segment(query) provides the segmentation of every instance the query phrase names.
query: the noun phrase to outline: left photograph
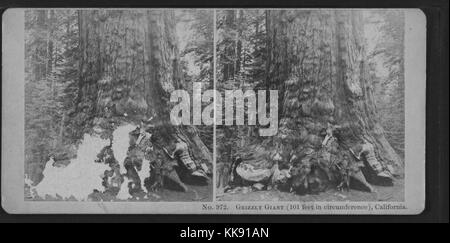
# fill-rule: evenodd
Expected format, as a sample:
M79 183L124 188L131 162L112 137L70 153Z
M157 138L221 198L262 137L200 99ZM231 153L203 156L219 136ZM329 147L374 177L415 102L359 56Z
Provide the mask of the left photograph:
M201 90L213 88L214 10L163 10L101 10L46 9L48 10L25 10L25 172L24 176L25 200L30 201L160 201L189 202L213 200L213 126L173 125L170 119L171 110L175 104L170 98L173 91L182 89L192 93L194 83L201 83Z

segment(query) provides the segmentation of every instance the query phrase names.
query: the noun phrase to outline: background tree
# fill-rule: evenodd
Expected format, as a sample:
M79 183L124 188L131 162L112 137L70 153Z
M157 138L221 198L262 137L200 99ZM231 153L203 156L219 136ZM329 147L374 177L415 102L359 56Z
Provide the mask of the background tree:
M224 10L222 11L217 11L217 30L218 34L217 51L217 89L222 92L227 89L240 89L244 90L251 89L259 89L262 85L265 78L266 37L265 24L265 15L263 10L242 10L238 11L230 10ZM218 161L232 161L232 155L236 153L236 149L242 147L253 138L253 128L246 126L217 126L216 133L216 137L218 146Z
M186 29L192 29L191 34L182 37L185 41L183 49L181 53L181 61L183 64L184 84L192 98L192 86L193 82L202 82L202 91L210 89L213 89L214 84L213 75L213 59L214 37L213 39L214 27L213 12L209 10L184 10L180 15L180 24L176 27L183 30L182 33ZM211 152L213 150L213 126L197 126L201 139ZM208 103L203 103L202 106L205 107Z
M26 11L26 17L25 28L26 32L25 49L26 58L25 67L25 132L26 136L25 153L25 169L33 181L39 181L41 177L42 161L46 161L50 152L63 149L69 142L64 132L65 128L64 124L66 111L74 107L75 103L76 84L77 70L78 31L76 13L72 10L37 10L35 11Z
M366 25L373 28L373 32L379 33L375 38L375 44L368 52L369 74L374 83L374 96L378 111L378 118L385 131L387 139L399 155L404 159L404 138L405 134L404 127L405 122L404 111L404 47L404 15L403 11L397 10L386 10L384 11L374 10L367 13Z

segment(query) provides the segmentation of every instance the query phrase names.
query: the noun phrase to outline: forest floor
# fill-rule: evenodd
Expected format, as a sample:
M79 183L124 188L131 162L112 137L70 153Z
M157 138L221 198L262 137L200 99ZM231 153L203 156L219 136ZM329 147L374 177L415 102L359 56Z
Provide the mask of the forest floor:
M148 193L146 198L143 198L142 195L129 200L127 201L156 201L173 202L208 201L212 201L213 197L212 196L212 192L213 188L211 182L207 186L187 185L188 191L186 192L175 191L175 190L164 189L158 192L152 192Z
M156 192L154 192L134 194L133 197L127 200L119 200L114 197L110 196L100 193L92 193L90 196L90 200L95 201L169 201L167 202L174 201L180 202L187 201L185 202L196 201L213 201L212 192L213 188L211 183L207 184L209 185L204 186L190 185L186 184L188 191L184 192L166 189ZM42 198L38 196L34 197L31 196L30 188L25 185L25 196L26 200L31 201L41 201L45 200L56 201L73 201L77 200L73 198L69 199L63 199L59 197L50 197Z
M299 195L297 194L275 190L263 191L254 191L248 190L248 192L224 193L217 195L217 200L220 201L390 201L399 202L404 201L404 179L396 179L393 186L372 186L377 191L372 193L353 189L347 192L347 191L328 190L322 193L316 194Z
M213 197L213 192L212 179L206 184L192 184L184 182L188 189L186 192L165 188L156 192L146 192L142 191L131 195L127 192L117 197L109 192L102 192L101 181L99 174L106 169L109 170L109 167L94 169L100 165L93 162L97 158L99 151L104 148L105 138L114 137L112 150L121 157L120 161L123 161L127 153L122 151L129 151L129 133L136 127L128 121L116 119L117 126L112 129L97 129L96 135L92 135L84 136L75 154L77 159L73 159L64 166L59 169L55 167L51 166L46 167L45 171L47 175L44 179L46 183L40 194L34 189L40 186L44 182L40 182L35 186L25 185L25 199L32 201L74 201L78 200L99 201L181 201L212 201ZM99 190L81 190L84 192L79 194L79 186L89 188L96 188ZM75 178L69 176L74 175L82 175ZM129 189L121 187L121 191ZM58 187L63 184L65 187ZM141 183L144 179L145 178L141 178ZM72 195L79 195L77 197Z

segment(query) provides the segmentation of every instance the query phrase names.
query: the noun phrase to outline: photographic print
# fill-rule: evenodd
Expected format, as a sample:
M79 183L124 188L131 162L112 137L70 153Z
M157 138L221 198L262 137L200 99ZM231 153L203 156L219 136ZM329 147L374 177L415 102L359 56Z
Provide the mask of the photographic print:
M419 214L425 207L425 137L426 17L419 9L236 9L187 9L43 8L39 9L9 9L3 14L2 64L2 207L11 214L92 214Z
M25 16L25 200L128 201L212 201L212 147L212 127L174 127L169 122L170 94L175 89L188 89L194 80L207 87L212 85L213 14L211 10L26 10Z

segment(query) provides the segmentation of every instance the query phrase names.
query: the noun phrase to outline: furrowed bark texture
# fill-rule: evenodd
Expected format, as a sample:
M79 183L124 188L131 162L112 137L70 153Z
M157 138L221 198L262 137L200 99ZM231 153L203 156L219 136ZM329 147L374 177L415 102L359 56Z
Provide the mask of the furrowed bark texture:
M383 129L376 120L376 110L374 105L371 81L367 79L365 67L364 45L361 13L354 11L302 11L304 12L280 10L281 11L270 11L267 16L268 48L267 89L279 89L280 121L278 137L283 145L291 150L300 151L307 149L319 150L323 138L319 134L330 124L341 127L340 140L347 148L361 143L366 140L374 145L378 157L385 165L402 166L401 160L385 138Z
M79 11L80 45L81 54L78 103L78 108L85 115L77 117L79 125L90 125L106 107L114 107L114 112L118 115L127 114L130 121L138 123L140 119L154 117L153 123L157 126L161 126L160 133L171 133L164 142L170 143L174 136L179 136L189 144L194 156L212 164L212 155L201 140L195 127L171 127L170 122L170 111L174 104L169 102L171 92L181 87L181 69L179 65L179 53L175 31L175 16L173 11L150 10L146 11L106 10L94 10L84 11Z

